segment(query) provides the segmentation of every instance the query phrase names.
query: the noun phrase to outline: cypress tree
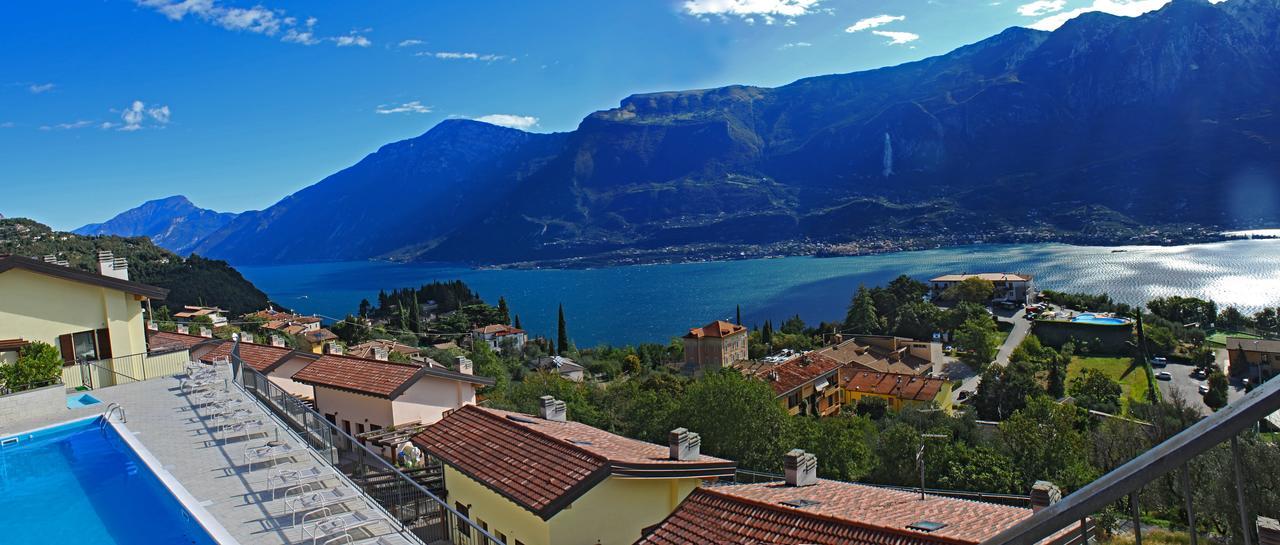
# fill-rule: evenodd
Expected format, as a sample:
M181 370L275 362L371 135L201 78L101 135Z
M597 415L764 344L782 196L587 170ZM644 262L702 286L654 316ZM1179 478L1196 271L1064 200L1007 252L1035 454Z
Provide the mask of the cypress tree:
M501 323L506 324L511 323L510 311L507 303L504 297L500 296L498 303L498 311Z
M740 326L742 325L741 310L741 309L740 305L736 305L736 324Z
M515 315L514 318L513 326L518 329L523 329L520 320L519 315Z
M558 311L558 321L557 344L557 353L562 355L568 350L568 340L565 317L562 303L560 303Z

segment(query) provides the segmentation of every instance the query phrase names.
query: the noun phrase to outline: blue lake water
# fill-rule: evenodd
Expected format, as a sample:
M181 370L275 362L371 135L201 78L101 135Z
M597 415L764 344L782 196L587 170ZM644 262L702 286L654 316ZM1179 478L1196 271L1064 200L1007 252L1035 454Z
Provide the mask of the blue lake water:
M5 438L7 442L0 454L0 543L62 545L216 545L215 541L196 524L178 501L112 428L100 426L99 419L86 419L71 423Z
M338 318L355 311L362 297L375 301L379 289L415 286L435 280L462 279L492 304L503 295L531 334L555 335L557 305L563 302L570 336L580 346L610 343L664 342L712 319L731 319L736 305L741 305L744 323L751 326L772 318L775 322L797 313L809 322L841 320L852 293L861 284L880 285L903 273L924 280L945 273L996 271L1034 274L1037 287L1069 291L1104 292L1121 301L1138 305L1153 297L1175 294L1205 297L1251 311L1261 307L1280 305L1280 240L1246 240L1173 247L1085 247L1057 244L982 245L856 257L828 258L799 257L699 263L629 266L594 269L480 270L446 265L351 262L239 268L244 275L280 303L307 312Z

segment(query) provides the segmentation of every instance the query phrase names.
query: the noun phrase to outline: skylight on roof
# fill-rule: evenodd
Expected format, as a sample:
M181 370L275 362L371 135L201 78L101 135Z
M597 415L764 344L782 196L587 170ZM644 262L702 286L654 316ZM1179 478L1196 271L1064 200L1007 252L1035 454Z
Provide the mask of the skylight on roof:
M783 505L795 508L803 508L818 505L822 502L805 499L792 499L780 502Z
M513 415L507 415L508 419L518 422L530 424L535 424L538 422L528 417Z
M947 524L941 522L922 520L923 521L918 521L907 526L908 529L911 529L926 532L933 532L941 529L947 526Z

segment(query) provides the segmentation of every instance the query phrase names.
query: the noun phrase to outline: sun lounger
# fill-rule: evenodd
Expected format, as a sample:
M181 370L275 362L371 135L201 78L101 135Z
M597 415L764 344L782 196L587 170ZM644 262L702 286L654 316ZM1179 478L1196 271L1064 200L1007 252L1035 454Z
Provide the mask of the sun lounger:
M301 536L304 540L309 534L313 545L324 542L328 543L355 530L375 525L379 520L368 515L361 511L352 511L327 517L317 521L308 527L305 523L301 529Z
M358 495L343 487L331 488L320 488L318 483L297 485L286 491L283 501L287 512L292 516L292 525L298 525L300 516L303 524L316 513L326 512L330 508L352 500L359 499Z
M293 445L286 443L270 444L255 447L246 448L244 455L245 464L249 467L251 473L255 464L259 462L265 462L287 457L293 458L299 451Z
M397 540L387 536L377 536L356 540L349 534L344 534L323 543L326 545L408 545L408 541L402 538Z
M263 418L246 418L224 426L219 426L219 432L224 432L223 442L225 444L230 437L237 436L243 436L247 438L251 435L261 431L264 431L267 425ZM231 433L225 433L228 429Z
M277 489L288 488L304 484L315 483L334 475L313 466L300 470L288 468L276 467L271 468L266 484L272 491L272 498L274 501Z

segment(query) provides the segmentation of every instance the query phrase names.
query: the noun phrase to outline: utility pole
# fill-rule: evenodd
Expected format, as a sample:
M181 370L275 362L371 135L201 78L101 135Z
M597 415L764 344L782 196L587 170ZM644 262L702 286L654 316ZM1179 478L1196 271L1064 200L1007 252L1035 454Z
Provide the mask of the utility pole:
M924 458L926 443L925 439L946 439L950 437L942 434L921 434L921 443L916 456L916 461L920 479L920 499L925 501L925 473Z

